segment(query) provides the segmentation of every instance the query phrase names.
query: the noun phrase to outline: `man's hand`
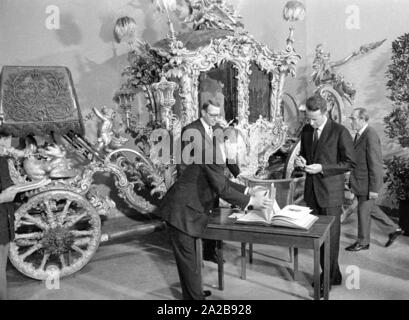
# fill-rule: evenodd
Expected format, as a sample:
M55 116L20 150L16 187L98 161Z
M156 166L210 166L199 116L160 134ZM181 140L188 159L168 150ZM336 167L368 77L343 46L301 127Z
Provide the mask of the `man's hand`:
M251 198L250 203L253 207L253 209L273 209L274 202L275 201L265 196L260 197L258 196Z
M374 192L369 192L369 199L377 199L379 195L378 193Z
M270 208L272 209L274 204L274 200L269 198L267 195L268 195L268 190L262 189L263 190L259 190L252 196L251 197L248 206L252 206L254 210L255 209L265 209Z
M12 202L14 199L16 194L16 190L14 190L9 188L4 190L0 193L0 203Z
M307 163L305 158L300 155L298 155L295 160L295 166L302 168L305 168Z
M307 172L309 174L317 174L322 172L322 165L320 164L313 164L305 166L305 172Z

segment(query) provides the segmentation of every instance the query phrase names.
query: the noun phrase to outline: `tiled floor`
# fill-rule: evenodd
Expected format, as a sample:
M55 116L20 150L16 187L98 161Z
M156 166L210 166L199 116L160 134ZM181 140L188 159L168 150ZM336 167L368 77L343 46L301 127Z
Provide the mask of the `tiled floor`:
M10 299L177 299L181 297L178 277L174 258L165 232L158 232L153 234L127 239L101 246L91 261L78 273L60 281L59 289L47 290L45 283L27 278L10 266L8 270ZM206 261L203 272L205 289L211 289L213 294L209 299L307 299L312 299L313 290L310 284L312 277L312 253L307 250L300 250L300 276L298 281L293 281L289 259L288 248L272 246L254 245L254 260L252 265L247 264L247 280L240 280L240 243L227 242L225 246L225 290L220 292L217 288L217 268L215 264ZM344 278L343 285L332 288L329 299L409 299L409 237L402 236L389 248L384 247L387 238L373 222L370 251L348 252L343 249L354 241L356 221L356 215L351 215L342 226L340 265Z

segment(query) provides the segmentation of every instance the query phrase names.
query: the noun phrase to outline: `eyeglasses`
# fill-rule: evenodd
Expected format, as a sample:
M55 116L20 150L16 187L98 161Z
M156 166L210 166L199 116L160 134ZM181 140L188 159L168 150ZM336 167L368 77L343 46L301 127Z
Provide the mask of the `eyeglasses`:
M207 113L209 117L215 118L221 115L219 114L213 114Z
M352 117L352 116L348 118L351 120L357 120L360 118Z

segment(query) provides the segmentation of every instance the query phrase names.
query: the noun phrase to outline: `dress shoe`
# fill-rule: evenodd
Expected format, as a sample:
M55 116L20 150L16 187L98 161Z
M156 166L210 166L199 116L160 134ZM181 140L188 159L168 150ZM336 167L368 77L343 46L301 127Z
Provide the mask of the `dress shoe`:
M203 295L205 298L211 296L212 292L209 290L203 290Z
M330 279L330 286L337 286L342 284L342 276L340 272L338 276L337 274L333 280ZM323 273L321 273L320 278L320 285L322 291L323 289ZM314 282L311 284L313 288L314 286Z
M362 245L357 242L345 248L345 250L349 251L353 251L368 250L369 248L369 244L367 245Z
M218 264L218 255L216 254L209 255L205 254L203 256L203 260L210 261L215 263ZM223 258L223 263L225 263L225 261Z
M389 238L385 245L385 247L388 247L393 244L393 243L397 238L399 236L403 234L404 233L402 229L400 228L399 228L394 231L395 232L388 234Z

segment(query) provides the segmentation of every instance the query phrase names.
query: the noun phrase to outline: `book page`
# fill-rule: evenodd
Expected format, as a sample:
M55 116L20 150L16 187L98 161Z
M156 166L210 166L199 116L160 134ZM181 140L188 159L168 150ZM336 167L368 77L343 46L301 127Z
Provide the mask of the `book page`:
M304 229L309 229L314 222L319 218L309 213L312 211L310 208L301 206L293 205L289 205L284 207L281 211L274 216L272 222L273 225Z

